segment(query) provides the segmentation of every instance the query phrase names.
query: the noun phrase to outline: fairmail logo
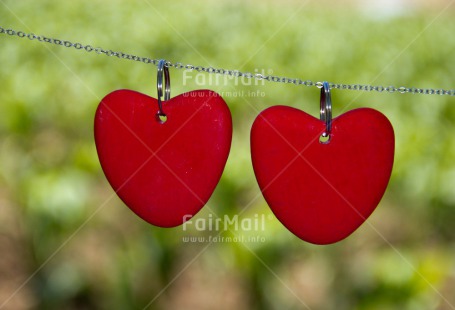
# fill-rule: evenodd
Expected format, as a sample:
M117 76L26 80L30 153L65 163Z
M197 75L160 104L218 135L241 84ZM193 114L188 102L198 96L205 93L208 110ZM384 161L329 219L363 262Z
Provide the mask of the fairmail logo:
M225 215L222 217L215 217L211 214L209 214L208 218L199 218L195 220L192 219L193 215L185 215L183 218L183 231L187 231L188 228L192 228L198 231L265 231L266 222L266 218L264 214L260 215L256 214L252 217L239 219L239 215L235 215L231 217L229 215Z
M183 72L183 85L187 85L187 83L191 82L197 85L204 86L208 85L212 86L217 85L232 85L236 86L240 85L251 86L264 86L267 79L269 79L273 71L271 70L266 71L262 69L255 69L253 73L248 72L244 73L234 70L228 70L218 69L218 74L206 74L206 72L213 73L217 69L211 68L205 72L198 68L193 69L198 71L195 75L192 69L185 69Z

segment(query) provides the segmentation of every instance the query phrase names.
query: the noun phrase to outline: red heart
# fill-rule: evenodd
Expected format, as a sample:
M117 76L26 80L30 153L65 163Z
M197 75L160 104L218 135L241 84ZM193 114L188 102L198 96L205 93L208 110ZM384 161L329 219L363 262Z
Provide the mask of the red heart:
M163 110L167 117L167 121L161 124L157 118L158 104L156 99L131 90L117 90L107 95L98 106L95 118L95 141L100 162L107 179L117 194L129 208L146 221L156 226L171 227L179 225L193 216L204 206L212 194L222 174L229 153L232 135L232 121L229 109L223 99L217 94L208 90L200 90L182 94L163 103Z
M320 143L319 138L325 130L325 123L300 110L284 106L275 106L265 110L256 118L251 131L251 149L253 166L257 180L265 199L278 219L293 233L301 239L316 244L330 244L344 239L356 230L372 213L380 201L386 189L392 170L394 154L394 134L392 126L387 118L376 110L365 108L353 110L333 119L331 135L328 143Z

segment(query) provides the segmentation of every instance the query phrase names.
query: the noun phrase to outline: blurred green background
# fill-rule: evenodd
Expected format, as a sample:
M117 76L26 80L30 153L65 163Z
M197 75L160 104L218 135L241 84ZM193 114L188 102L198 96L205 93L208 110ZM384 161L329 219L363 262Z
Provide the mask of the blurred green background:
M222 178L212 198L197 218L240 214L240 220L265 215L265 231L239 231L233 236L260 237L259 242L184 242L183 238L189 236L214 237L217 232L152 227L130 212L113 193L99 166L93 139L93 116L100 99L115 89L126 88L156 96L156 66L0 35L0 309L440 309L455 309L455 97L361 92L333 90L334 116L356 107L372 107L384 113L394 125L396 136L396 155L392 179L383 200L366 224L344 241L328 246L315 246L302 241L289 232L274 218L262 197L254 177L249 155L249 130L254 119L261 110L276 104L293 106L318 116L319 92L317 88L271 83L246 86L214 81L215 76L191 72L192 79L184 79L184 71L171 69L172 95L199 88L209 88L224 94L233 116L234 129L231 153ZM142 1L100 0L60 1L0 0L0 26L153 58L164 58L170 61L330 82L455 89L455 1L240 1Z

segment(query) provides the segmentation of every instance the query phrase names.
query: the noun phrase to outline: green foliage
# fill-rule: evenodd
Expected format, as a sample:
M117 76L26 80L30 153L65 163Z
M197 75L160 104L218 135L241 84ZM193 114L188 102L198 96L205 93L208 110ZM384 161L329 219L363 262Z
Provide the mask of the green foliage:
M232 309L303 309L305 304L312 309L448 309L454 305L455 179L455 101L453 97L370 93L333 90L334 116L353 108L364 106L376 108L389 117L395 128L396 154L393 175L387 192L380 206L367 223L345 241L325 247L306 244L292 235L272 216L256 184L249 156L249 130L254 119L262 109L277 104L294 106L318 116L319 92L316 88L254 81L249 85L214 75L171 69L172 95L198 88L210 88L224 95L233 115L234 131L231 153L222 179L209 203L195 219L238 215L240 219L254 219L255 215L264 215L266 230L222 232L221 237L261 237L265 242L182 242L186 236L213 238L218 232L179 227L170 229L151 227L132 214L115 195L105 180L98 162L92 134L94 111L103 96L114 89L127 88L155 96L155 67L148 65L7 36L0 34L0 251L13 257L9 266L6 256L0 262L0 304L8 308L71 309ZM399 15L383 15L353 6L325 6L303 2L237 1L160 2L152 1L27 1L0 1L0 26L139 55L199 65L330 82L454 89L455 22L453 10L411 10Z

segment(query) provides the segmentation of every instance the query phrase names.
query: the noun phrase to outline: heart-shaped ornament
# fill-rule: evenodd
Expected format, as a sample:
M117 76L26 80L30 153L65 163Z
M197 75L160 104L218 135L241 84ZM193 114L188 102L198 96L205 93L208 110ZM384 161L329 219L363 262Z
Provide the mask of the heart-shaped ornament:
M327 143L320 142L320 136L325 130L325 123L300 110L284 106L274 106L263 111L255 120L251 132L251 150L253 167L260 188L268 204L276 216L290 231L303 240L316 244L330 244L344 239L356 230L371 214L379 203L386 189L392 170L394 155L394 134L392 125L386 117L378 111L368 108L362 108L350 111L332 120L330 139Z
M107 179L117 194L128 207L144 220L154 225L162 227L173 227L181 224L192 217L205 205L212 194L221 176L229 154L232 135L232 121L230 111L223 99L217 94L208 90L199 90L179 95L163 103L163 110L168 119L164 122L157 118L158 106L157 100L146 95L130 90L118 90L109 94L101 101L96 112L94 129L96 146L100 162Z

